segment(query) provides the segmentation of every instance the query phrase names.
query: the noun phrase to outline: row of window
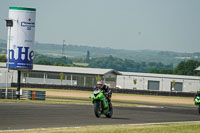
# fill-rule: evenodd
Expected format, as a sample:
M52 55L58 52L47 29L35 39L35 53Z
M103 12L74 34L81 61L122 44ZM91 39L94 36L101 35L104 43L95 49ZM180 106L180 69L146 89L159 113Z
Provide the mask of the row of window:
M56 79L69 80L73 80L77 81L77 85L79 86L83 86L92 87L96 86L96 77L97 79L96 75L92 76L88 75L73 75L69 74L57 73L44 73L46 74L42 73L34 72L31 72L27 73L23 73L23 77L35 78L39 78ZM105 80L105 81L112 82L116 82L116 78L111 77L111 78L106 77ZM101 76L98 78L103 79L103 77Z
M148 81L148 90L160 90L160 81ZM183 83L181 82L171 82L171 91L182 91L183 87Z

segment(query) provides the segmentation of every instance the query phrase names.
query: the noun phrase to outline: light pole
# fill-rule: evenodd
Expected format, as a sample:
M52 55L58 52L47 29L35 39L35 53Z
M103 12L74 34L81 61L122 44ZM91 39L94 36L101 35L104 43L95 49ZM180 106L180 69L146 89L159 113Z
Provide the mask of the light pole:
M63 44L62 51L62 56L64 56L64 52L65 40L63 40Z
M9 34L8 38L8 42L7 46L8 44L7 57L7 66L6 81L6 88L5 99L7 99L8 89L8 78L9 66L10 52L10 47L11 33L11 27L13 27L13 20L9 19L4 20L6 21L6 27L9 27Z

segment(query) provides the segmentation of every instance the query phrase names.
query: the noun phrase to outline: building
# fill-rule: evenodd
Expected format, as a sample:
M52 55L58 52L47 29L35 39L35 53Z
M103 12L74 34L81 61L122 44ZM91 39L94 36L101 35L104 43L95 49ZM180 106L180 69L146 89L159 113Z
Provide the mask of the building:
M108 85L112 88L116 88L116 81L117 75L118 75L122 74L115 70L111 69L90 68L78 67L69 67L59 66L39 65L33 65L33 70L29 71L22 71L21 78L21 82L23 83L44 84L65 85L69 85L87 87L92 87L96 86L96 80L101 79ZM0 79L1 77L0 85L4 87L7 79L7 71L6 64L4 63L0 63ZM16 83L17 81L17 71L15 70L9 70L8 75L8 83Z
M125 88L128 89L147 90L167 91L172 91L191 92L196 92L197 88L199 88L200 86L200 77L194 76L173 75L167 74L160 74L144 73L126 72L122 72L121 71L122 75L117 76L117 88L121 88L121 89Z
M112 88L128 89L143 90L167 91L193 92L196 92L196 89L200 87L200 77L194 76L173 75L165 74L140 73L132 72L119 72L115 70L111 69L90 68L78 67L66 67L60 66L38 65L34 65L33 70L29 71L22 71L21 80L22 83L43 84L64 85L68 85L86 87L95 87L97 79L102 79L108 85ZM17 70L11 70L7 73L6 63L0 63L0 86L7 86L9 87L11 83L17 83ZM196 69L196 70L200 70L200 67ZM5 84L8 82L10 84Z
M200 71L200 66L194 70L199 71Z

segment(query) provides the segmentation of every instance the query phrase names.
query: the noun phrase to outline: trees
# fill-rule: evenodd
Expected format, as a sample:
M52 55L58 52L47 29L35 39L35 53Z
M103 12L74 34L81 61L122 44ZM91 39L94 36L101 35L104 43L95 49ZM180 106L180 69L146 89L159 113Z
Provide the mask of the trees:
M177 67L173 68L173 64L165 65L159 62L160 63L152 62L148 63L142 62L135 62L134 60L117 58L111 55L106 57L102 57L94 58L90 59L88 66L85 66L85 67L102 68L114 69L119 71L134 72L148 72L153 73L168 74L187 75L196 76L200 76L200 72L196 71L194 71L196 68L200 66L200 62L198 61L193 60L183 61L179 63ZM85 58L71 58L63 57L55 58L47 56L41 55L36 55L34 59L34 63L37 64L49 65L64 66L76 66L72 64L74 61L83 62L85 61ZM0 56L0 61L6 62L6 57L4 56Z
M165 65L161 63L157 63L153 62L147 64L144 62L138 63L140 62L136 62L133 60L127 59L123 59L125 60L115 57L111 56L104 57L94 58L90 60L89 67L106 68L114 69L119 71L136 72L148 72L152 69L154 68L157 69L164 69L162 70L163 72L165 68L167 72L168 69L172 69L170 67L172 66L168 65Z
M35 64L48 65L55 65L53 64L58 65L63 65L61 64L65 65L68 64L72 64L72 59L66 58L67 57L62 57L56 58L43 55L37 54L36 54L34 58L34 62Z
M195 76L199 75L199 72L195 71L196 68L200 66L200 62L198 61L193 60L189 60L185 62L185 61L180 62L176 68L175 68L173 73L175 74L182 75L188 75Z
M40 60L38 61L34 64L47 65L51 65L50 61L46 60Z
M90 59L90 52L91 51L87 50L86 61L86 63L89 63Z
M196 69L196 68L200 66L200 62L195 60L189 60L187 61L183 61L178 64L178 66L173 69L159 68L154 68L149 71L150 73L154 73L169 74L184 75L196 76L200 76L200 72L194 70Z
M4 55L0 55L0 62L6 62L6 56Z
M166 74L173 74L173 69L159 68L161 69L154 68L152 69L148 72L153 73Z

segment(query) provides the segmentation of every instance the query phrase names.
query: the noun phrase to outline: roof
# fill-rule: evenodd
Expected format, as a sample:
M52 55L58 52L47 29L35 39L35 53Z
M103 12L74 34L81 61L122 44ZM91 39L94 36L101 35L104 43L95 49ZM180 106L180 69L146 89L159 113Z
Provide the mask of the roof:
M84 74L99 75L103 75L111 73L113 73L117 75L131 76L144 77L164 78L177 79L191 79L200 80L200 77L196 76L189 76L181 75L163 74L159 74L147 73L129 72L120 72L113 69L108 69L94 68L76 67L69 67L59 66L41 65L35 65L34 63L33 67L33 71L46 72L61 72L75 74ZM6 67L6 63L0 63L0 68L4 68ZM199 67L195 70L200 70L200 67Z
M200 71L200 66L195 69L196 71Z
M33 71L46 72L61 72L65 73L78 74L84 74L99 75L103 75L111 73L113 73L117 75L121 75L121 73L113 69L109 69L93 68L77 67L71 67L59 66L43 65L35 65L34 63L33 67ZM6 68L4 67L6 67L6 63L0 63L0 67Z
M120 72L122 75L129 76L145 77L149 77L160 78L168 78L173 79L171 78L176 79L193 79L200 80L200 77L196 76L191 76L179 75L165 74L159 74L149 73L145 73L131 72Z
M116 75L118 74L122 74L117 71L112 69L106 69L96 68L92 68L76 67L70 67L58 66L42 65L33 65L33 71L41 71L45 72L43 71L50 72L60 72L78 74L87 74L100 75L104 75L110 73L115 73Z

